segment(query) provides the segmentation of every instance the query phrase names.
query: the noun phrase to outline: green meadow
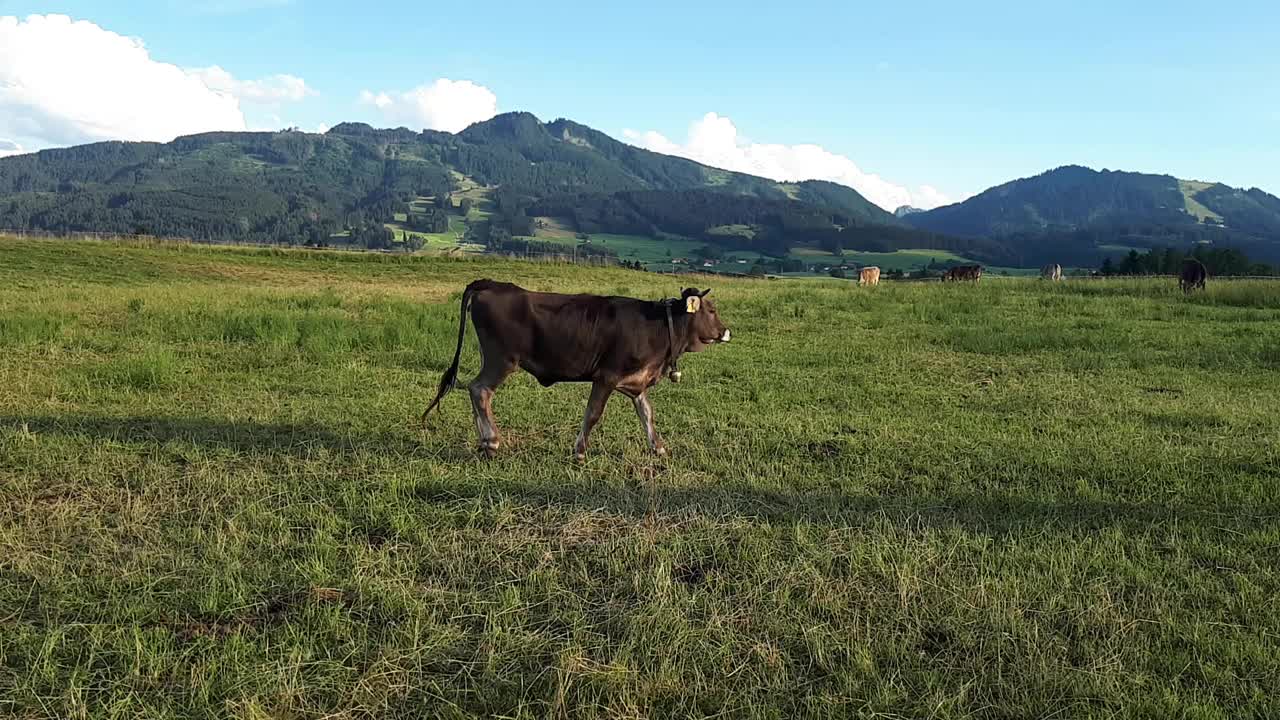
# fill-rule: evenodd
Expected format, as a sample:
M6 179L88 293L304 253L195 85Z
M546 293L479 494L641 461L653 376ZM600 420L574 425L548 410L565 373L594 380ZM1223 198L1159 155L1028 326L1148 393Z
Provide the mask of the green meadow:
M710 288L734 341L682 359L683 383L662 383L650 394L671 458L651 458L629 402L612 400L583 464L569 460L588 389L579 383L543 388L522 372L500 388L493 405L505 442L497 459L480 459L466 392L451 393L425 429L416 422L453 354L462 287L484 276L536 289L660 298L680 291L670 275L487 258L0 239L0 716L23 718L925 718L1280 718L1280 283L1211 280L1206 292L1183 297L1172 279L853 284L819 280L683 279ZM464 383L479 369L475 333L469 328L462 363Z

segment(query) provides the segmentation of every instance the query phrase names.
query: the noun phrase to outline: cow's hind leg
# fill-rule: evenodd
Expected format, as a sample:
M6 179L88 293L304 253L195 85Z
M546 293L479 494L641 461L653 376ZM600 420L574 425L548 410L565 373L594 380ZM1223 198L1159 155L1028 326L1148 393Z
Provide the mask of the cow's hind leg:
M585 460L585 454L588 446L590 433L602 416L609 397L613 391L613 387L606 383L597 381L593 383L589 399L584 414L584 418L580 432L576 439L573 450L575 459L579 461Z
M482 344L483 365L481 371L469 386L475 420L479 437L480 448L487 457L492 457L500 445L499 434L492 410L492 398L497 388L517 368L517 363L512 359L499 354L485 351Z

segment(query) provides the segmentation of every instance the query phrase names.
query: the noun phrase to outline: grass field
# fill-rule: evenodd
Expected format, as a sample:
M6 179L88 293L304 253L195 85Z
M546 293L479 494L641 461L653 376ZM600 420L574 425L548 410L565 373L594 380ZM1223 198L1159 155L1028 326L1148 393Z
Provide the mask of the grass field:
M681 258L691 259L707 242L700 240L672 238L662 239L631 235L597 233L590 236L591 242L614 250L622 261L640 261L651 270L669 269L672 259ZM931 262L972 262L967 258L945 251L905 249L887 253L849 251L844 253L842 260L821 249L798 247L790 255L810 263L828 260L833 263L850 262L862 265L875 264L887 271L897 269L909 272L925 267ZM424 251L431 254L484 251L478 246L461 247L466 228L461 218L451 216L449 232L441 234L415 233L427 239ZM532 240L572 245L580 243L571 225L565 218L538 217L539 226ZM744 274L750 269L750 263L763 256L756 252L728 250L723 259L709 268L712 272ZM466 191L454 195L471 197L479 203L485 201L485 189L458 175L460 185L465 183ZM1037 270L989 267L987 272L1009 275L1035 275ZM396 222L388 224L400 239L406 231L403 215L397 215ZM752 234L748 226L738 225L719 228L722 233ZM488 214L473 209L471 214L473 221ZM426 198L414 202L415 209L425 206ZM748 261L745 268L739 260Z
M1179 180L1179 188L1184 197L1186 212L1203 222L1207 218L1219 221L1223 219L1221 215L1214 212L1195 199L1195 194L1212 187L1212 183L1195 181Z
M946 251L924 250L899 250L890 253L859 252L851 251L845 252L843 257L847 261L852 261L862 265L875 265L886 271L896 269L907 271L916 270L927 266L932 260L942 264L951 261L959 263L967 263L972 261L961 256Z
M886 284L710 279L734 342L683 359L684 382L651 393L671 459L649 458L629 402L613 400L582 466L568 460L587 390L573 383L545 389L522 373L503 386L493 404L506 441L499 459L479 460L465 391L449 396L425 433L415 423L453 352L461 287L484 275L542 289L658 297L678 291L669 278L639 272L481 259L0 239L0 715L23 718L701 717L1280 718L1280 283L1211 281L1207 293L1183 298L1170 280ZM462 360L468 379L479 364L472 330Z
M612 249L622 261L639 261L646 265L668 267L673 258L688 257L696 250L705 246L705 242L677 238L661 239L631 235L596 233L589 236L591 244ZM547 227L538 230L534 241L559 243L568 246L580 244L576 234L563 223L552 218L540 218Z
M885 271L899 269L910 272L925 267L932 261L941 263L951 261L965 263L973 261L948 251L907 249L886 253L846 251L840 259L818 248L798 247L790 254L810 264L824 261L839 265L842 261L864 265L875 264ZM621 260L637 260L655 269L668 268L672 258L692 258L698 249L708 245L704 240L659 239L638 236L607 234L594 234L590 241L614 249ZM726 250L724 259L709 268L716 272L745 273L753 261L762 256L757 252ZM577 243L574 234L564 223L551 218L540 218L546 226L538 232L536 240L569 243ZM1035 275L1037 270L988 267L987 272L1017 275ZM746 226L726 226L725 231L747 232ZM748 261L747 268L738 263L741 258Z

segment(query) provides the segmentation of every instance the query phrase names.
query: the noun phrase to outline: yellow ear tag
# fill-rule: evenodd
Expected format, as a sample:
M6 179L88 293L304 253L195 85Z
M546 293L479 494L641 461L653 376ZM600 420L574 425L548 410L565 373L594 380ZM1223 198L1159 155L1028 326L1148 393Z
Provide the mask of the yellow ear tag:
M686 312L692 314L698 312L701 304L701 299L697 296L689 296L686 300Z

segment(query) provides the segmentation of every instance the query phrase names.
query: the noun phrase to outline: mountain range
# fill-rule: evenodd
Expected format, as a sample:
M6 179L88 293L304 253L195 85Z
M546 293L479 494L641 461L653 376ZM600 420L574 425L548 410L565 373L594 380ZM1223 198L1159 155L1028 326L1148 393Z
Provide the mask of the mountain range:
M520 237L537 237L547 222L580 233L608 233L692 239L729 248L778 255L803 247L830 250L944 249L991 264L1031 266L1045 262L1092 265L1108 254L1136 247L1206 243L1236 245L1258 259L1280 261L1280 199L1263 192L1155 175L1065 167L998 186L957 204L926 211L903 207L888 213L849 187L825 181L779 182L640 149L565 118L546 123L527 113L506 113L454 133L374 128L361 123L342 123L322 134L297 132L219 132L180 137L169 143L103 142L0 159L0 229L114 232L188 236L199 240L321 244L418 213L432 198L469 197L478 206L467 219L472 240L496 246Z
M1272 262L1280 261L1280 199L1257 188L1242 190L1219 183L1186 180L1167 175L1090 169L1082 166L1063 166L1033 177L1006 182L959 203L920 213L901 214L902 220L915 227L954 235L989 238L1011 248L1064 247L1075 255L1095 250L1165 247L1185 247L1202 243L1237 247L1256 259Z

